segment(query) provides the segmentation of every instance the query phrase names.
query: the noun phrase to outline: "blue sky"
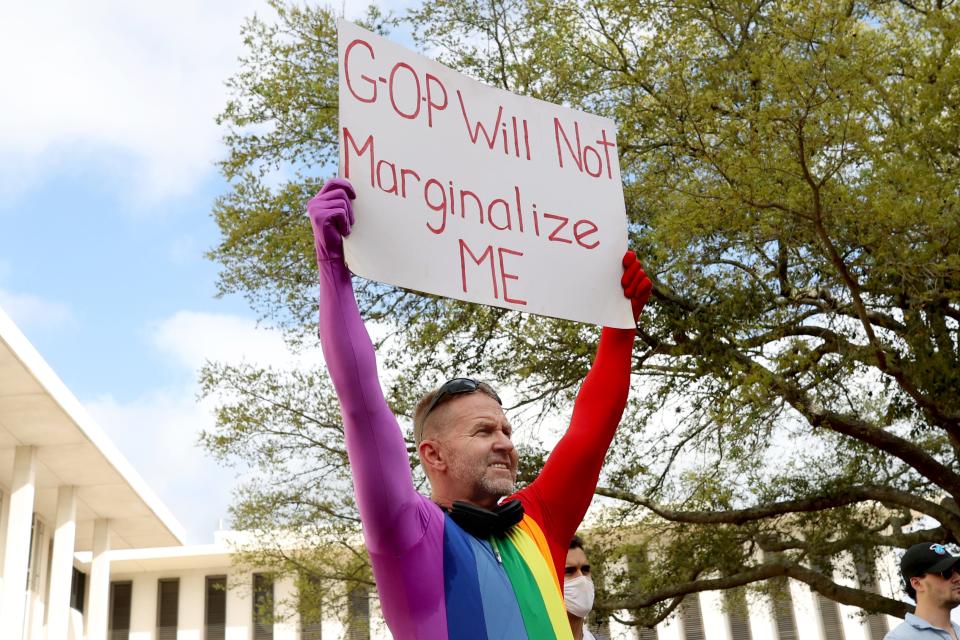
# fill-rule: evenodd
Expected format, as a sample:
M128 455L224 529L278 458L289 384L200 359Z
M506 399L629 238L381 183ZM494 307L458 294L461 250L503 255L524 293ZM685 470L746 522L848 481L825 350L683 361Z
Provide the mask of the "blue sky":
M237 69L242 21L255 12L269 18L274 12L260 0L215 0L144 3L104 0L79 3L59 0L6 7L0 26L3 96L0 102L0 304L188 529L190 542L209 542L220 518L225 518L235 478L232 470L220 469L195 446L198 431L212 424L209 406L196 402L196 371L206 358L283 365L299 362L285 350L279 337L255 326L253 315L240 298L214 299L217 267L202 255L217 242L218 230L209 216L212 200L226 189L214 163L225 154L214 118L227 101L223 82ZM348 17L357 17L366 2L336 4Z

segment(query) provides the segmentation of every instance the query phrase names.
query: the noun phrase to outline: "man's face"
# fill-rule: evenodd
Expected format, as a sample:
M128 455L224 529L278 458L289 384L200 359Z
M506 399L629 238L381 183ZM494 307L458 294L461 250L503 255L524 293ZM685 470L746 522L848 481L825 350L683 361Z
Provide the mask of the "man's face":
M565 565L565 578L569 579L578 577L582 575L592 579L590 572L590 566L586 555L582 548L570 548L567 553Z
M928 604L940 608L952 609L960 604L960 572L956 571L960 567L955 566L947 579L937 573L930 573L915 579L914 587L916 591L918 604L921 600Z
M459 396L441 406L436 417L442 421L435 437L447 457L450 475L460 499L483 505L514 492L517 471L518 455L511 441L512 428L506 418L499 403L483 393L476 392Z

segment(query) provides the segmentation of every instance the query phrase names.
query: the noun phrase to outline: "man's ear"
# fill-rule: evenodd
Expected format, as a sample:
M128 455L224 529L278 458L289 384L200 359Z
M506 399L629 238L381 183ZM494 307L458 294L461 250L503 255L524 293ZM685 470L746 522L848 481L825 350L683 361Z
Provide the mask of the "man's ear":
M437 441L428 439L422 440L418 448L418 452L421 462L425 469L425 472L434 471L445 471L447 467L447 461Z
M926 589L917 588L923 586L922 582L921 577L912 577L909 581L915 592L919 592Z

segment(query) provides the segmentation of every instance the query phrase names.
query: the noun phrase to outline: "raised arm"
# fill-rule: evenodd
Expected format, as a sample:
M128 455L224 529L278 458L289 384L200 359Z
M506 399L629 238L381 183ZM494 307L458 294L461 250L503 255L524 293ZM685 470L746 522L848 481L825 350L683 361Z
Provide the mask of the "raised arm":
M313 228L320 283L319 312L319 332L325 360L340 401L347 450L352 469L356 497L368 544L372 551L397 550L406 548L422 536L423 523L414 506L420 499L414 488L406 447L397 421L386 402L379 381L374 348L361 318L352 287L351 277L343 258L342 238L349 234L354 219L351 201L355 196L352 186L344 179L334 179L326 183L318 194L308 204L308 214Z
M548 458L540 475L529 488L532 497L539 503L544 523L565 554L567 544L582 520L591 501L605 457L623 413L629 393L632 349L636 332L632 329L618 329L604 327L597 352L592 366L577 395L568 429ZM634 319L638 318L652 291L652 284L632 251L623 257L624 272L621 281L625 296L631 299Z

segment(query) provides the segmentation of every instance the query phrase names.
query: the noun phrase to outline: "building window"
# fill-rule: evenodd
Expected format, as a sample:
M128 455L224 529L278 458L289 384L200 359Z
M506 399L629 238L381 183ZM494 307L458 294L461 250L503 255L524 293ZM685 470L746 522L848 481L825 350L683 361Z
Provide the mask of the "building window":
M650 549L645 544L635 548L632 552L625 554L627 574L627 578L632 581L639 581L641 577L656 569L651 567L650 556ZM658 632L656 627L639 627L637 630L637 636L638 640L658 640ZM633 617L637 618L639 612L632 611Z
M771 581L772 591L772 606L777 635L777 640L798 640L798 634L789 582L785 577Z
M34 517L32 524L30 537L28 563L27 588L35 593L39 593L40 589L41 567L43 547L43 540L45 529L43 522L36 517Z
M176 640L177 636L179 596L179 578L172 579L162 579L158 581L157 633L157 640Z
M658 640L658 633L656 628L648 628L644 627L638 629L638 636L639 640Z
M114 582L110 584L109 619L108 636L109 640L129 640L131 612L132 582Z
M688 595L684 600L681 606L681 617L683 624L684 636L684 640L705 640L705 633L699 596L698 592Z
M300 622L300 640L322 640L322 587L319 580L315 575L308 573L302 573L299 578L298 589L299 593L298 600L298 611Z
M369 599L369 589L365 586L360 585L352 588L348 594L348 625L347 636L348 640L370 640Z
M860 559L855 562L855 567L859 583L861 588L871 593L880 593L879 589L876 582L876 569L875 564L866 559ZM866 615L866 623L869 640L883 640L889 631L889 626L885 615L878 613L870 613Z
M70 600L70 607L82 613L84 612L86 581L87 577L85 573L74 567L72 572Z
M824 637L833 640L844 640L845 637L838 603L826 597L819 593L816 593L816 598L820 614Z
M207 576L205 590L205 640L225 640L226 606L226 597L227 577L222 576Z
M274 582L272 576L267 574L255 573L253 577L253 609L252 613L254 629L254 640L273 640L274 590Z
M744 591L740 589L729 590L724 592L725 605L727 610L730 635L731 640L752 640L752 637L749 620L749 611L747 602Z
M881 640L885 638L890 629L886 616L880 613L871 613L866 616L868 636L872 640Z

